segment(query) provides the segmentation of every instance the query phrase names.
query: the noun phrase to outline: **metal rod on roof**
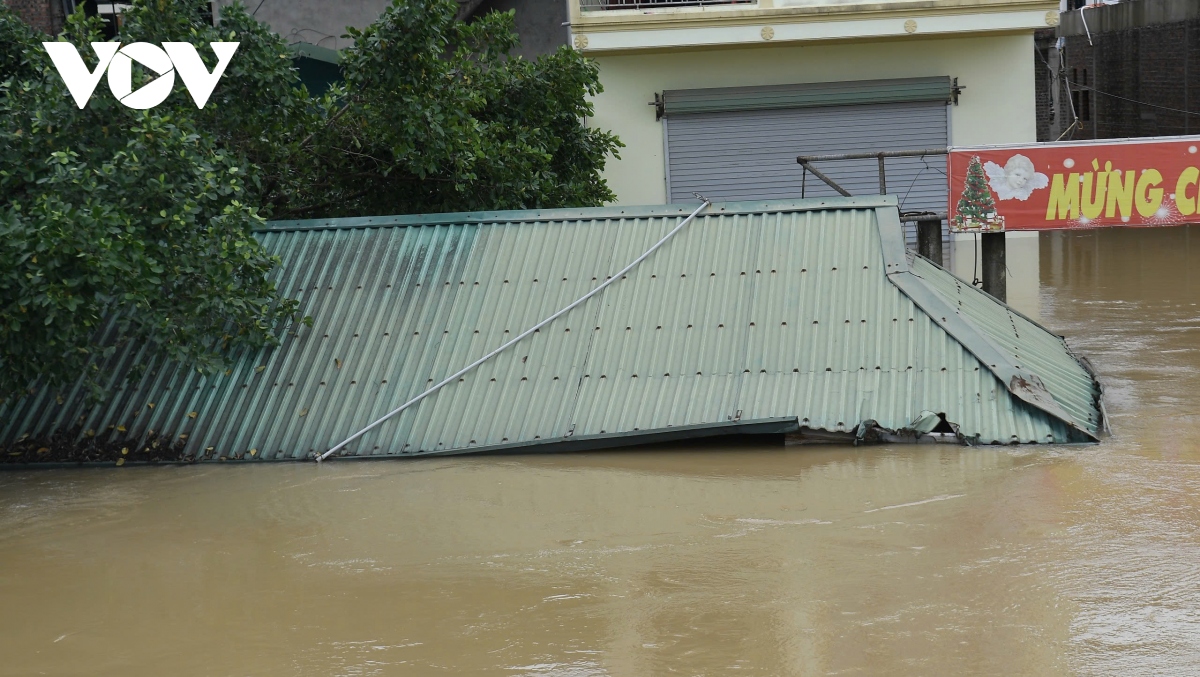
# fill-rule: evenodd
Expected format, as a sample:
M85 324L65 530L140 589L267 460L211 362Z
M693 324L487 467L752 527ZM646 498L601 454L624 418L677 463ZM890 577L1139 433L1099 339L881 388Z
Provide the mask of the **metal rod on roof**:
M853 196L843 188L823 173L812 166L806 161L798 161L804 169L814 174L819 179L844 196L849 197Z
M929 148L924 149L889 151L862 153L834 154L822 155L803 155L797 156L797 163L802 164L814 162L825 161L903 157L916 157L930 155L948 155L949 148Z
M416 396L317 457L319 463L389 419L410 407L483 363L578 306L616 281L653 253L687 225L703 210L711 204L710 200L700 196L703 201L700 206L657 242L624 268L611 276L601 284L583 296L522 333Z
M900 221L904 223L916 223L928 221L939 221L946 220L948 216L947 212L909 212L900 214Z

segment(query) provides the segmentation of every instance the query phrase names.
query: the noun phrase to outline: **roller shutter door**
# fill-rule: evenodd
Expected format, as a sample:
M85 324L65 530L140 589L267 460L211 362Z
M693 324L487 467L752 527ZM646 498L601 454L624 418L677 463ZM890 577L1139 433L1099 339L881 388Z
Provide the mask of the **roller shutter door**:
M795 156L946 147L948 143L947 106L945 100L668 114L664 119L666 137L668 190L671 203L692 201L694 192L722 201L838 196L836 192L810 174L805 178ZM886 162L887 190L900 200L901 211L944 211L948 205L944 155L924 158L889 158ZM877 160L824 162L814 165L853 195L879 194ZM906 225L907 245L916 248L915 224ZM944 252L949 252L948 234L943 230Z

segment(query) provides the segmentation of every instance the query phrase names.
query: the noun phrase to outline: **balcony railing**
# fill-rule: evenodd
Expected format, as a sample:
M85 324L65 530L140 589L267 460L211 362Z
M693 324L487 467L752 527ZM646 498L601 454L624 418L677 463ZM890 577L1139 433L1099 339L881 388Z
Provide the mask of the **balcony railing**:
M756 0L580 0L580 7L582 11L589 12L615 10L710 6L717 5L735 5L756 4Z

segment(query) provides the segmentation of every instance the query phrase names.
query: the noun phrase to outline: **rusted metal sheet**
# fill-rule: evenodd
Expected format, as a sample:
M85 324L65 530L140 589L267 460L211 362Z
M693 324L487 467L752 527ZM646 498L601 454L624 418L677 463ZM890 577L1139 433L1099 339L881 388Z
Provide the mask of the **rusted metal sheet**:
M352 443L339 456L377 457L486 451L591 448L736 432L784 432L803 429L853 433L868 418L885 429L902 429L924 411L944 412L971 442L988 443L1085 441L1100 429L1099 386L1059 338L933 266L906 258L894 198L874 197L713 205L623 279L521 342ZM136 443L152 432L190 458L305 459L321 453L415 395L577 299L641 254L695 208L686 205L462 214L271 223L258 237L284 264L275 279L314 321L274 349L239 353L228 373L206 377L176 365L153 366L141 380L113 387L108 398L95 407L84 400L82 388L46 389L0 410L0 444L91 432L105 444ZM1008 388L1008 372L980 361L988 350L1021 360L1022 373L1035 374L1059 410L1018 397ZM926 294L955 309L955 324L933 318L911 294ZM910 275L907 292L891 278ZM114 358L132 363L136 352Z

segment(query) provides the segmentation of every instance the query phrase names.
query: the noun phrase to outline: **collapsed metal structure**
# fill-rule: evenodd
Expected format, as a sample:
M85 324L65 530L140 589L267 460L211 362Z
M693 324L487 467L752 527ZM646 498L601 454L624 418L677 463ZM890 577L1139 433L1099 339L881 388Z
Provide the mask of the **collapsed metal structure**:
M137 380L114 379L101 403L88 402L84 386L36 389L29 397L0 407L0 444L7 460L34 460L46 444L69 445L79 460L110 461L151 448L171 450L178 460L306 460L334 451L332 458L372 458L469 453L589 449L740 433L784 433L802 441L886 442L947 440L967 444L1095 442L1106 428L1100 386L1086 361L1074 355L1062 338L906 248L894 197L859 197L686 206L620 207L270 222L257 236L284 263L275 276L281 291L298 299L314 325L284 336L278 348L238 353L229 371L206 376L176 363L153 365ZM141 358L135 345L111 358L121 374ZM391 417L383 417L444 381L444 386Z

